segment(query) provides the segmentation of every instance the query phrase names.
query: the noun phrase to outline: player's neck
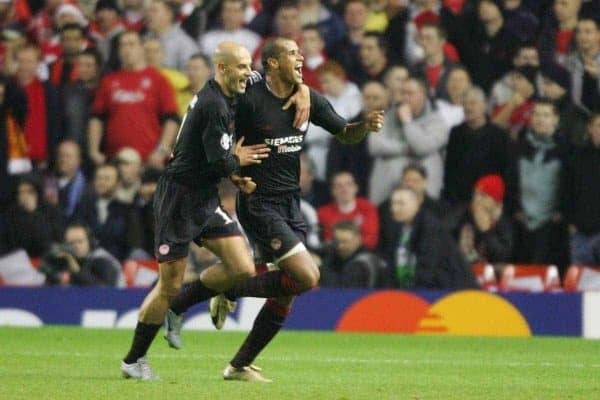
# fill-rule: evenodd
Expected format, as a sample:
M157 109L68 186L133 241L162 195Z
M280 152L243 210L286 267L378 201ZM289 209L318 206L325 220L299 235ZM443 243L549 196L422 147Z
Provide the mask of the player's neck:
M268 90L274 95L279 98L287 98L293 93L295 85L284 82L280 79L271 75L272 74L266 74L266 85Z
M214 79L215 81L219 86L223 94L227 97L233 97L233 94L229 91L224 83L223 78L222 76L218 75L216 75Z

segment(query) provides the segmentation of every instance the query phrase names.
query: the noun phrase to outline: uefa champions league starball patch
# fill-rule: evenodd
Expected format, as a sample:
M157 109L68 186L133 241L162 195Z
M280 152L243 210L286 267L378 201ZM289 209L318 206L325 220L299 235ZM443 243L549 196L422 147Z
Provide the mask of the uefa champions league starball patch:
M231 142L232 140L230 135L226 133L223 133L220 142L221 145L224 150L229 150L231 146Z
M159 253L162 255L166 255L168 254L170 250L170 246L167 244L162 244L159 248Z

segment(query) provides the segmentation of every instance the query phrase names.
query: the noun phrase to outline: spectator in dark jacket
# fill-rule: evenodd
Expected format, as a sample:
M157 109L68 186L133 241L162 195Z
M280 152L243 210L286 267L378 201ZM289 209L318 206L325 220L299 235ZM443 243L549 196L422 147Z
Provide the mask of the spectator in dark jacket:
M463 258L450 234L442 225L438 219L422 208L418 195L413 190L406 188L398 188L392 194L391 209L393 224L388 232L383 233L379 251L387 263L388 284L394 287L411 288L421 288L452 289L472 287L477 287L475 279L469 267Z
M557 62L562 64L567 56L575 47L575 35L579 12L581 8L581 0L553 0L553 5L552 10L546 18L539 36L540 50L540 54L542 59L545 64L549 64ZM536 0L534 1L544 8L541 4L544 1Z
M118 186L118 174L116 166L109 164L98 167L96 171L93 184L94 192L85 199L74 221L82 222L88 226L98 240L100 245L120 261L124 260L128 256L130 251L137 243L133 243L139 228L138 221L135 217L134 208L115 199L115 193Z
M504 9L503 12L506 23L507 29L514 33L518 37L520 41L526 42L534 39L538 29L539 21L537 17L524 5L522 0L503 0Z
M465 112L465 122L451 129L446 155L444 171L444 186L442 194L442 198L452 206L463 205L471 200L473 184L481 177L490 174L498 174L505 177L509 161L509 139L507 133L489 121L486 115L486 99L485 94L480 88L474 87L468 91L462 104Z
M14 204L8 208L4 216L4 225L0 230L0 249L4 252L15 250L21 248L25 250L30 257L41 257L50 247L54 243L59 243L62 239L64 224L61 214L58 209L44 202L40 183L33 176L23 176L16 185L14 196Z
M488 175L479 179L475 184L474 193L470 206L462 207L448 217L446 221L458 243L462 254L468 262L506 263L512 260L513 250L513 228L508 215L503 209L503 201L505 193L505 185L503 179L498 175Z
M558 114L554 104L548 101L538 101L534 108L531 127L523 131L513 153L514 157L511 176L514 181L510 186L512 190L511 197L515 199L513 207L509 207L517 222L516 227L517 238L515 252L516 260L525 263L566 265L567 250L565 245L566 234L560 208L562 197L564 166L567 151L566 140L557 134Z
M566 218L571 236L571 262L576 264L591 265L600 265L600 131L600 114L595 114L591 119L589 127L590 144L574 151L568 163L566 197L565 195Z
M333 229L334 240L329 253L324 258L321 268L321 276L320 283L322 287L365 288L373 288L378 286L379 281L383 267L382 261L362 244L361 233L357 225L351 221L344 221L335 225Z

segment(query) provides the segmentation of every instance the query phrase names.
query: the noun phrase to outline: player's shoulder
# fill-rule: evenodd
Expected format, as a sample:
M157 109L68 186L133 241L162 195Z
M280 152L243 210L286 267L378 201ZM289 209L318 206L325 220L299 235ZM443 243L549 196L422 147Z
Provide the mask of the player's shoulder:
M225 112L229 109L227 103L220 90L217 86L218 84L212 80L209 80L199 92L195 96L197 99L197 107L201 108L207 111L214 112Z

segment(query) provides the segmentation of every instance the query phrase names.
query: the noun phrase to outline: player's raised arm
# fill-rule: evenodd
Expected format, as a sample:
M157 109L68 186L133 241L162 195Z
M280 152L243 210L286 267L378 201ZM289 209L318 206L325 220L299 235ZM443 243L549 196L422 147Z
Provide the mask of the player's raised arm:
M341 142L345 144L353 144L358 143L363 140L367 133L372 132L378 132L383 127L384 117L384 110L377 110L369 113L363 121L346 125L345 129L335 137Z

